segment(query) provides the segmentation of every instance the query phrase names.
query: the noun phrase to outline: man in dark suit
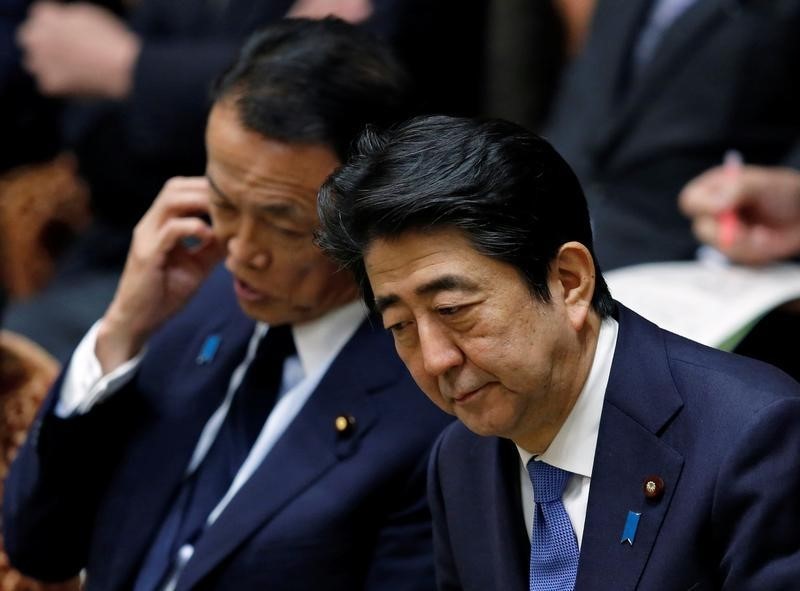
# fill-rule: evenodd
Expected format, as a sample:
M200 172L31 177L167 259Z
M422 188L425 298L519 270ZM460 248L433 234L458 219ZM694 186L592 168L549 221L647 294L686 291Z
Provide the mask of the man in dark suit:
M699 244L690 231L690 222L680 214L677 201L682 188L694 177L720 164L727 150L737 149L749 164L800 164L800 82L796 74L800 68L800 0L599 0L585 50L566 74L554 103L555 110L544 133L574 169L585 188L591 212L598 258L604 270L642 262L692 259Z
M46 96L67 98L63 125L64 147L76 153L81 175L90 187L93 224L62 257L55 279L41 295L12 305L8 312L8 326L40 343L63 362L86 331L109 304L125 260L132 230L166 180L176 175L201 175L205 165L203 130L210 106L208 91L211 83L234 58L243 40L258 27L274 22L287 14L324 16L331 13L347 16L391 45L425 94L427 106L438 111L471 114L479 109L483 26L486 0L139 0L132 3L121 0L104 0L105 5L131 5L126 21L93 3L37 0L16 33L26 67ZM36 104L29 99L21 104L30 113ZM459 27L450 26L455 10L459 15Z
M410 101L405 74L385 47L344 22L298 20L275 24L249 39L238 62L219 81L205 136L209 158L205 177L171 179L138 225L125 270L112 304L75 352L66 373L52 391L6 483L4 519L6 549L14 566L43 580L62 580L86 568L88 590L248 589L425 590L434 587L429 513L425 499L425 470L430 446L448 418L428 405L391 352L391 341L365 313L351 275L339 271L314 245L317 188L346 155L353 137L364 124L383 125L407 112ZM212 269L224 254L225 268Z
M800 386L781 372L761 363L712 350L662 330L613 301L596 263L585 199L572 170L544 140L511 123L438 117L416 119L387 133L365 133L349 163L328 179L320 194L321 246L360 276L365 295L394 335L395 347L419 385L438 406L461 419L445 431L434 448L429 477L439 589L579 590L792 589L800 576Z

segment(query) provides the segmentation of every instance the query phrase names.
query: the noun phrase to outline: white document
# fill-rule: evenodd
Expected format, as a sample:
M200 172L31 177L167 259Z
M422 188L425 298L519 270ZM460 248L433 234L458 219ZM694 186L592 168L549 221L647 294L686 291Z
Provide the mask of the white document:
M756 268L731 265L713 261L690 261L637 265L604 273L613 297L641 315L663 328L707 345L728 350L733 349L762 316L782 305L800 300L800 264L789 263Z

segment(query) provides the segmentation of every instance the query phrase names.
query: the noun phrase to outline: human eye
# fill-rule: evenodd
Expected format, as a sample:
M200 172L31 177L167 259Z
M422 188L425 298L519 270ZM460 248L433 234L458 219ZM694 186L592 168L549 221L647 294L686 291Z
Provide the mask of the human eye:
M478 302L472 301L460 301L456 303L449 301L434 306L434 312L442 323L453 329L460 330L466 330L473 325L477 317Z
M293 242L310 239L313 231L313 226L304 220L298 219L294 219L293 217L268 211L264 211L260 217L261 223L267 228L275 232L276 235L288 242Z
M405 329L410 325L410 321L399 321L401 322L396 322L387 326L386 325L386 329L396 335L402 333L404 329Z
M219 214L233 214L236 210L235 206L229 201L217 195L213 195L209 200L209 206Z
M276 226L278 231L285 237L289 239L301 239L306 237L310 234L305 231L296 229L283 226Z
M409 327L413 324L414 318L405 313L397 313L401 311L395 308L397 307L393 307L390 309L385 311L382 315L384 328L396 337L408 332Z

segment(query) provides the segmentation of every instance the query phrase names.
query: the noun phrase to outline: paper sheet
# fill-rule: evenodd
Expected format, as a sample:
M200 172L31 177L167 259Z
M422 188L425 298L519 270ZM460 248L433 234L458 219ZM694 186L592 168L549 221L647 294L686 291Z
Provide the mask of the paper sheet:
M800 264L782 264L759 268L737 266L710 261L681 262L645 264L615 270L604 274L614 298L661 327L704 344L728 350L732 349L754 324L767 313L783 304L800 300Z

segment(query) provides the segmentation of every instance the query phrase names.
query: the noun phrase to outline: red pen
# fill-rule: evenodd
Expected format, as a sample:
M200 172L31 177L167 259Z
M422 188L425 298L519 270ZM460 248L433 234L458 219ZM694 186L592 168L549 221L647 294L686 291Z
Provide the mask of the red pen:
M734 208L727 208L717 215L717 221L719 225L718 242L720 247L724 249L730 248L735 242L739 234L740 224L738 216ZM734 182L741 172L743 164L743 159L741 153L736 150L728 150L725 154L723 164L724 173L726 178L729 182Z

